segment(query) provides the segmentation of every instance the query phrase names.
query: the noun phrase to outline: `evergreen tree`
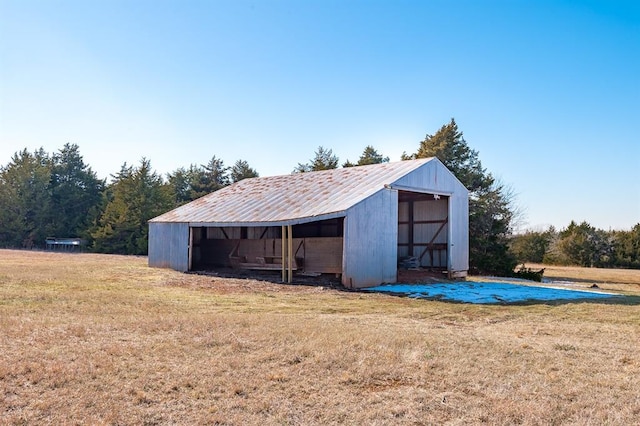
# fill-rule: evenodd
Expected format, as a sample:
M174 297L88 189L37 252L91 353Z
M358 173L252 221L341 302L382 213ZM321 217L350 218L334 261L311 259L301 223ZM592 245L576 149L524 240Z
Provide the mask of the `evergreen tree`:
M382 154L378 153L376 149L369 145L364 149L364 150L357 163L355 164L351 163L348 159L341 167L349 167L367 165L384 163L389 162L389 157L384 157Z
M599 267L610 266L614 257L613 250L613 239L609 237L605 231L598 230L585 221L579 224L572 220L568 227L559 233L559 238L557 242L557 249L561 255L560 259L565 263L589 267L595 266Z
M402 154L402 160L420 158L437 157L461 182L472 193L486 191L494 182L493 177L483 168L477 152L469 147L453 117L448 124L444 125L433 135L427 134L424 140L420 144L417 152L409 156Z
M206 195L214 190L215 185L212 184L212 180L203 166L199 166L191 164L188 169L181 167L172 173L168 174L168 182L169 188L173 194L176 206L184 204Z
M256 170L250 167L247 161L241 160L237 160L231 169L230 175L232 183L238 182L244 179L258 177L259 175Z
M52 161L50 156L41 148L31 153L25 149L13 155L9 164L0 168L0 245L7 247L21 247L25 248L42 247L47 236L47 226L51 204L50 184L52 169Z
M220 189L230 184L229 168L224 166L224 162L213 155L211 160L205 165L190 165L188 170L182 167L173 172L168 174L168 183L170 191L173 193L174 201L176 206L189 202ZM240 166L236 163L238 175L235 177L240 177L240 173L246 173L249 178L251 173L258 173L249 167L248 163L240 161ZM246 165L245 170L239 168Z
M174 172L167 175L168 184L174 199L174 205L179 206L193 200L191 196L191 186L190 182L191 178L191 173L195 166L191 165L189 170L187 170L183 167L178 168Z
M208 189L207 194L218 190L230 184L228 173L229 168L225 166L223 161L213 156L211 160L204 166L205 176L205 180Z
M169 186L164 184L161 177L151 170L150 162L143 158L139 167L130 167L125 163L110 185L107 190L107 201L105 209L92 235L94 239L94 249L101 252L125 254L146 254L148 249L148 220L165 212L174 206Z
M617 231L613 232L614 258L614 264L619 267L636 268L640 268L640 223L638 223L629 231Z
M303 164L299 163L297 167L294 169L294 173L297 173L313 171L318 171L335 169L338 167L339 159L338 157L334 155L332 150L319 146L317 150L313 159L311 159L309 163Z
M169 180L170 184L179 192L176 196L180 204L184 201L191 201L218 190L230 184L228 173L229 168L225 166L223 161L214 155L207 164L199 166L191 165L188 170L179 169L175 172L176 176L170 175Z
M89 237L88 228L94 221L99 212L98 210L104 188L104 181L97 178L96 174L85 164L80 154L78 145L67 143L59 152L53 156L53 162L50 185L51 202L49 215L48 232L50 236L65 237Z
M555 228L551 227L543 232L528 231L523 234L513 236L510 242L510 250L515 256L519 263L529 262L542 263L545 255L549 249L556 233Z
M513 194L503 185L498 182L483 168L477 152L468 146L454 119L444 125L433 135L428 135L421 141L417 152L411 155L403 154L402 160L422 158L437 157L461 182L469 191L469 233L470 269L475 272L511 275L516 264L516 260L508 249L508 245L513 220L516 213L513 204Z

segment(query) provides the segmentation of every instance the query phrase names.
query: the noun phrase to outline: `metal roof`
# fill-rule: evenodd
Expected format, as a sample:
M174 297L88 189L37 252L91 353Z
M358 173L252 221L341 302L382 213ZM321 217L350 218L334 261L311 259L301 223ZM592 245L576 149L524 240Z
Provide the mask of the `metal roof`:
M412 171L434 159L428 158L314 172L298 173L287 175L246 179L207 195L150 220L150 222L199 224L213 226L250 226L295 224L344 216L347 209L379 191Z

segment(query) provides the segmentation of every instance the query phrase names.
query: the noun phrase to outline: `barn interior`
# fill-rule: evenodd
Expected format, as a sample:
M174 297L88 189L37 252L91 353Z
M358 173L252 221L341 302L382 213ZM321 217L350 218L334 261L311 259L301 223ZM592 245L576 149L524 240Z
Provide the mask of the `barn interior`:
M234 227L203 227L191 228L192 238L192 271L220 267L229 267L239 269L264 270L281 270L283 262L287 265L291 256L291 270L314 274L328 273L337 274L342 273L342 261L344 217L292 225L291 230L291 238L287 238L287 227L277 226ZM283 241L291 246L283 248ZM292 255L288 256L289 251Z
M416 269L421 268L436 271L448 269L449 221L448 215L449 207L449 197L444 195L403 191L399 191L398 220L398 257L400 266L404 269Z
M190 227L191 253L190 270L203 270L219 268L229 268L251 270L281 270L284 264L291 271L303 272L307 274L342 274L343 258L344 216L330 219L285 226L240 226L218 227ZM398 191L398 238L397 257L399 268L405 270L447 271L448 267L448 219L449 197L445 195Z

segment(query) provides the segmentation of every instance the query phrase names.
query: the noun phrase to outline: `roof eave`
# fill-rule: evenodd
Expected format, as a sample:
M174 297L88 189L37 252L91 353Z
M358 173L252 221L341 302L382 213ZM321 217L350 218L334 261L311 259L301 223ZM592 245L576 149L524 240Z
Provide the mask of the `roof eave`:
M191 227L254 227L277 226L295 225L332 219L346 216L346 211L341 211L339 212L334 212L321 215L288 219L269 221L243 222L242 221L236 222L170 222L155 221L150 223L186 223Z

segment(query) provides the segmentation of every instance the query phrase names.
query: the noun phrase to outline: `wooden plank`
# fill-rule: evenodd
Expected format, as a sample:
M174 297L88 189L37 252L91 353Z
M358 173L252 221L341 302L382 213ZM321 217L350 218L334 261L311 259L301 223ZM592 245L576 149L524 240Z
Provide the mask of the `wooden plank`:
M288 225L287 228L288 228L287 232L288 236L287 252L288 264L288 283L292 283L293 267L293 242L292 229L292 225Z
M193 244L194 239L194 235L193 228L189 226L189 233L188 254L188 271L192 270L193 257L193 253L194 243Z
M415 230L414 225L415 227L414 216L414 202L409 200L408 207L408 216L409 214L408 223L409 226L408 231L408 251L413 254L414 248L414 234Z
M414 220L413 222L407 221L399 221L398 224L401 225L407 225L411 223L418 225L423 224L438 224L447 223L447 219L444 219L440 220Z
M305 238L305 245L304 268L305 272L330 273L342 273L342 261L343 241L343 237L326 237L324 238Z
M419 257L421 263L423 258L427 251L429 252L430 256L430 263L433 267L434 254L434 250L433 248L434 242L440 233L444 228L447 224L448 221L445 221L438 229L431 240L429 242L427 246Z
M249 270L277 270L281 269L281 263L253 262L241 262L236 265L236 269ZM293 271L298 270L298 265L294 262L292 262L291 269Z
M286 227L283 225L281 228L281 264L282 282L285 282L286 276L285 262L286 254L285 247Z
M433 244L427 243L415 243L412 245L420 247L431 247L435 249L442 250L448 249L447 248L447 243L431 243ZM399 248L400 247L406 247L410 245L406 243L398 243Z
M268 238L259 240L255 239L242 240L236 239L201 240L202 259L199 265L224 266L237 266L242 263L249 264L262 265L256 258L263 258L266 265L277 264L276 270L280 268L283 272L283 282L288 279L288 260L287 252L288 244L291 243L291 255L292 270L302 270L319 273L342 273L342 263L343 237L292 238L289 240L285 226L285 240ZM270 265L266 267L273 269Z

